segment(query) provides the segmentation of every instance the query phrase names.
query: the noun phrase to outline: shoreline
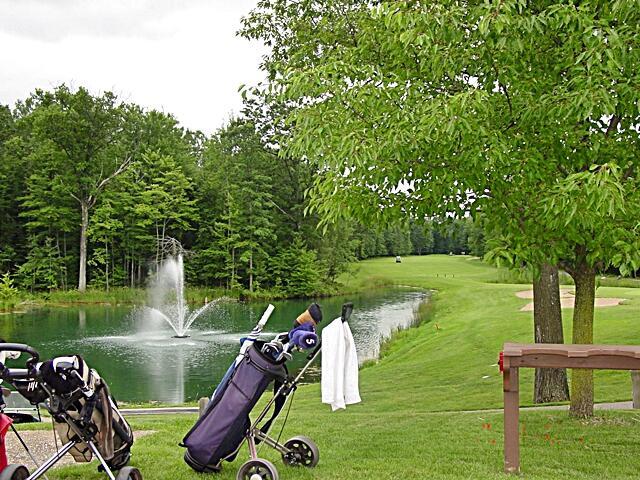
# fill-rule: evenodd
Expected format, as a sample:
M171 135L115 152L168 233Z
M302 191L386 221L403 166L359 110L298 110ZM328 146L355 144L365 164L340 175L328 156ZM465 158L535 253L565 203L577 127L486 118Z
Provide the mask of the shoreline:
M49 293L32 294L4 303L0 303L0 315L19 314L33 309L51 307L62 308L83 305L99 305L108 306L131 305L137 306L146 304L148 296L148 289L139 287L119 287L108 292L101 290L91 290L81 293L76 290L60 291ZM398 287L392 282L374 282L374 285L361 286L357 288L348 288L341 284L336 284L326 290L307 296L291 296L272 291L244 292L205 287L187 287L185 293L186 303L191 304L203 304L216 298L227 297L242 301L249 302L288 300L300 300L318 298L326 298L361 293L367 289L377 289Z

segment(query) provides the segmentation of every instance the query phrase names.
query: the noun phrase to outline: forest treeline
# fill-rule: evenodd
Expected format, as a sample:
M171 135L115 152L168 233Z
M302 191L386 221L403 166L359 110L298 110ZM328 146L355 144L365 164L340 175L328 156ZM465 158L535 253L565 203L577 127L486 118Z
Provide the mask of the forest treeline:
M483 229L467 219L413 221L381 231L348 222L336 223L323 232L315 215L305 215L308 203L305 193L319 173L308 162L280 155L248 120L234 119L210 137L182 128L172 115L121 102L111 92L95 96L83 88L74 90L62 85L51 91L38 90L12 107L0 106L0 271L6 283L31 291L144 286L167 254L162 246L169 237L179 240L189 253L186 265L189 284L250 291L266 290L291 297L323 292L352 261L376 256L439 253L484 253Z

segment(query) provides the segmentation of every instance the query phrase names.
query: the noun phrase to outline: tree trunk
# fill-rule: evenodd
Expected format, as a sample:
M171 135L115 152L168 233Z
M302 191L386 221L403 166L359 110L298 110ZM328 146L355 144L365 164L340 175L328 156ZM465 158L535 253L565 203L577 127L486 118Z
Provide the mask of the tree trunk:
M232 259L231 282L231 288L232 290L235 286L235 248L232 248Z
M253 293L253 254L251 251L249 261L249 291Z
M111 260L111 268L112 276L116 269L115 265L116 263L116 259L115 252L116 252L113 241L112 241ZM115 282L115 277L114 280Z
M105 257L106 255L105 262L105 271L106 289L107 294L109 291L109 256L108 243L105 239Z
M547 264L542 264L540 272L540 276L533 281L534 317L534 335L536 343L564 343L559 287L558 267ZM569 392L566 369L538 368L535 372L534 403L543 403L569 400Z
M164 260L165 239L166 227L166 221L167 220L163 221L162 231L160 244L162 245L161 256L161 262L165 261ZM172 250L172 255L177 261L177 254L175 244Z
M58 265L62 264L64 263L59 261L61 260L65 260L62 254L60 243L60 236L59 232L56 232L56 249L58 257ZM59 272L59 280L63 290L66 290L66 285L65 281L64 268Z
M156 281L160 280L159 279L160 257L160 248L161 248L159 240L159 229L158 224L159 223L155 222L156 232L156 257L155 261L156 275Z
M593 344L593 328L595 293L595 270L587 264L586 259L582 257L571 273L574 280L576 289L573 322L573 344ZM571 401L570 412L571 416L579 418L587 418L593 416L593 370L575 369L572 372Z
M81 223L80 246L79 274L78 289L81 293L86 291L86 285L87 247L87 235L89 216L89 204L85 201L80 201L81 211Z
M63 233L63 241L64 263L64 273L63 271L64 279L64 290L67 290L68 284L68 265L67 248L66 233Z
M122 264L124 275L123 286L127 286L128 283L130 279L129 280L128 273L128 256L126 250L123 251L122 260Z

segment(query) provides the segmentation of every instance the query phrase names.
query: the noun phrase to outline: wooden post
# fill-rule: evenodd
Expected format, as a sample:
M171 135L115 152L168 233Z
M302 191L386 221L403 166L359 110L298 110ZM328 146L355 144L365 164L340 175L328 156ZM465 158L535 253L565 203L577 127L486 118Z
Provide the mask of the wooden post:
M640 371L632 370L631 373L632 385L632 389L633 409L640 409Z
M504 409L504 467L505 473L518 474L520 469L519 462L519 369L506 366L503 375Z

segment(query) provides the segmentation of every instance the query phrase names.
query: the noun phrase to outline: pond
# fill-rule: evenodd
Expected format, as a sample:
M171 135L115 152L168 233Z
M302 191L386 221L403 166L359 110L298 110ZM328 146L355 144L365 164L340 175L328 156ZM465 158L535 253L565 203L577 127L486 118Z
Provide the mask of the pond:
M139 402L156 401L170 403L180 403L204 396L209 396L238 352L240 338L252 329L269 302L244 303L230 301L219 303L199 317L189 331L190 338L173 338L174 333L167 324L142 315L141 309L129 306L94 306L43 308L24 313L0 316L0 337L10 342L29 344L39 351L42 359L71 354L79 354L106 379L115 397L123 402ZM334 297L319 300L324 316L321 327L340 315L342 303L349 301L354 302L354 311L350 321L360 361L376 358L382 341L395 330L410 325L414 318L414 310L429 294L412 290L390 290L343 297ZM261 338L272 339L277 333L289 330L294 319L309 306L310 301L291 300L273 302L276 308L268 322ZM294 370L304 363L304 354L294 354L294 360L287 365ZM316 365L307 378L318 379L319 369Z

